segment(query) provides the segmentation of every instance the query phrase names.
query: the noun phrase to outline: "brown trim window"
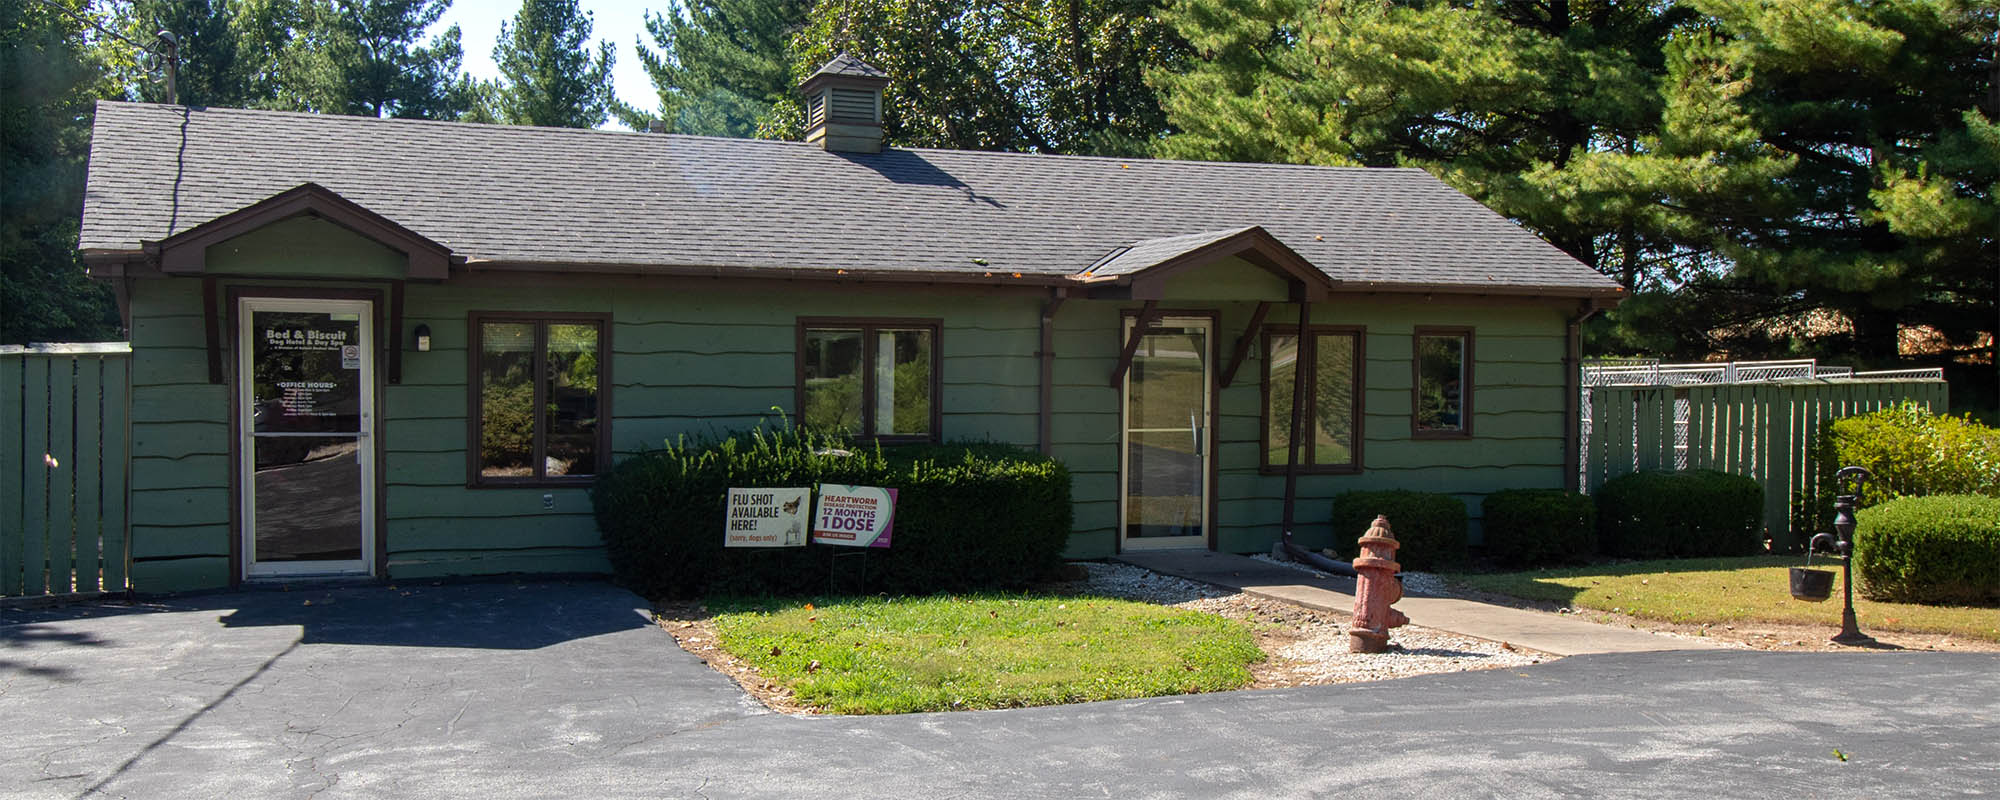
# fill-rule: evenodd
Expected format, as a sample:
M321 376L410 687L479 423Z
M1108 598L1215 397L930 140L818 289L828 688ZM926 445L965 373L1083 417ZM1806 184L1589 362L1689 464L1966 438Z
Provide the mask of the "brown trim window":
M798 321L796 406L801 425L889 443L937 441L941 418L938 399L940 322L936 320L888 319L803 318Z
M1473 330L1469 328L1417 328L1413 333L1413 390L1412 436L1419 438L1467 438L1471 436L1474 404L1473 355Z
M1303 364L1308 395L1302 430L1311 434L1300 442L1298 465L1303 472L1350 473L1361 471L1365 330L1357 327L1312 327L1302 353L1295 331L1267 329L1263 338L1264 378L1263 470L1268 472L1285 470L1289 457L1291 423L1296 371Z
M469 484L480 486L549 485L584 483L609 464L609 314L528 314L505 312L475 312L470 319Z

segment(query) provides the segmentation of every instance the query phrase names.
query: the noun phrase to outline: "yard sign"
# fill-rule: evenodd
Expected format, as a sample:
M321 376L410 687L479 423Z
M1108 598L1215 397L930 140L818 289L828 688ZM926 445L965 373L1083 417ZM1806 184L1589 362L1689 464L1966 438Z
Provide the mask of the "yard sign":
M725 547L799 547L805 545L805 522L808 515L810 489L804 488L731 488L728 493L725 529Z
M813 539L816 543L836 545L888 548L890 544L895 502L897 490L893 488L823 484L818 487L819 496L818 509L813 528Z

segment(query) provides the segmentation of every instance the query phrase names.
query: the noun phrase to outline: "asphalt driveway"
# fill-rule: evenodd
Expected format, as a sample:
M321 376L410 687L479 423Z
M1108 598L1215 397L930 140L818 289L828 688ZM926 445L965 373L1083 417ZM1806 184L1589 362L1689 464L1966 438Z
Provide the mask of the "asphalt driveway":
M799 718L768 713L649 624L640 599L599 583L530 582L222 594L136 606L0 613L0 797L913 797L1302 797L1370 793L1431 798L1585 796L1951 796L2000 788L2000 656L1986 654L1677 652L1579 656L1535 667L1360 684L960 714Z

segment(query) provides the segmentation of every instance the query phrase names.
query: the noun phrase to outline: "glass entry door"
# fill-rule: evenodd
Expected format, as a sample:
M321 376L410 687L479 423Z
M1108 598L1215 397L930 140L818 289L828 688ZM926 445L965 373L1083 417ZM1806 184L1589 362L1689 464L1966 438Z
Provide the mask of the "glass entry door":
M1125 550L1207 547L1210 460L1212 448L1212 367L1210 348L1213 327L1209 319L1168 317L1157 320L1142 336L1125 379L1123 396L1122 503L1122 545ZM1129 339L1135 320L1125 321L1125 336Z
M368 573L374 557L375 464L373 455L374 385L372 305L369 301L243 298L237 307L240 477L245 577Z

